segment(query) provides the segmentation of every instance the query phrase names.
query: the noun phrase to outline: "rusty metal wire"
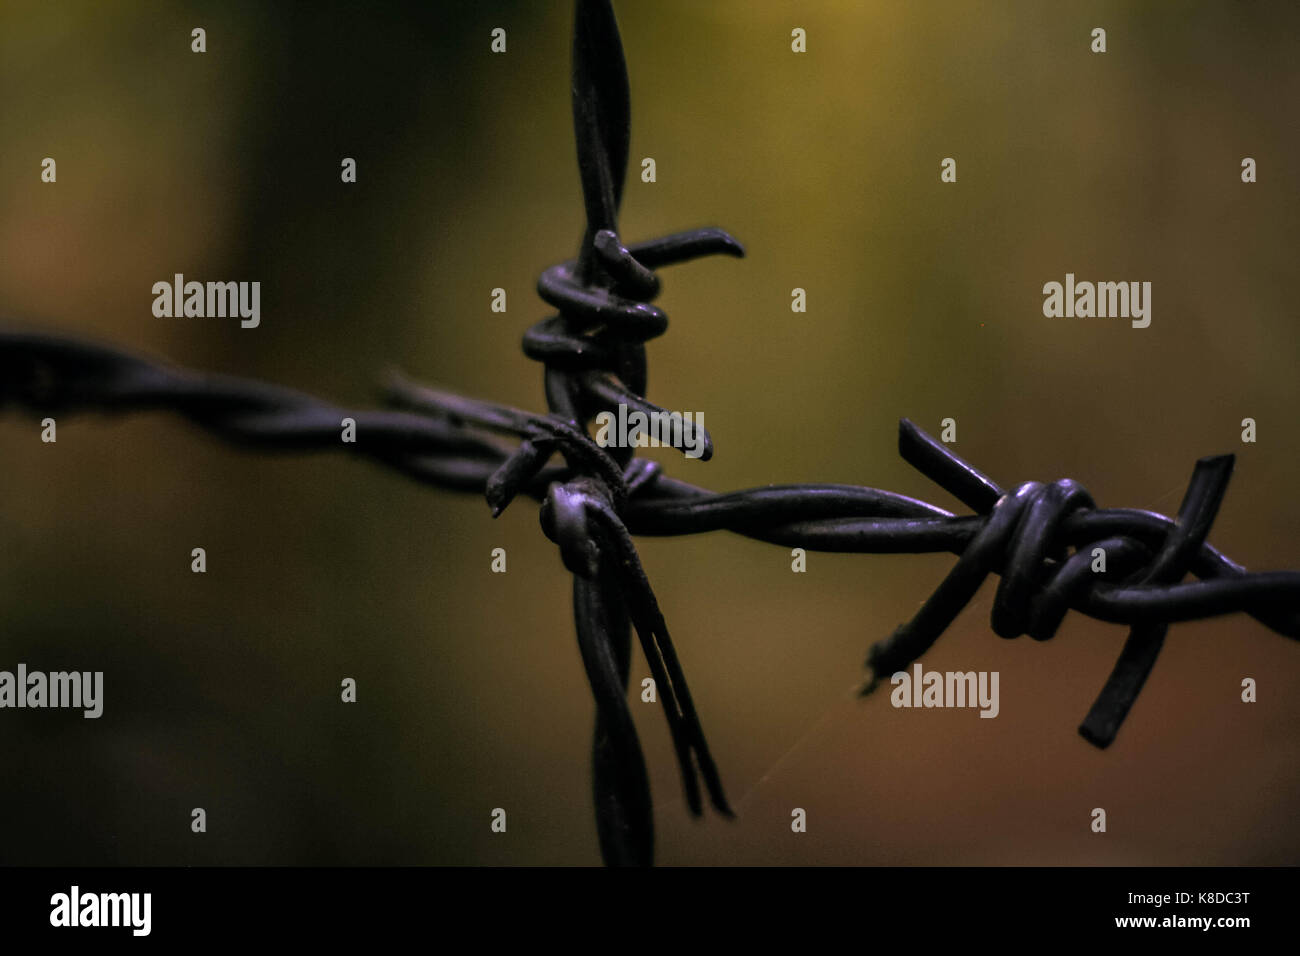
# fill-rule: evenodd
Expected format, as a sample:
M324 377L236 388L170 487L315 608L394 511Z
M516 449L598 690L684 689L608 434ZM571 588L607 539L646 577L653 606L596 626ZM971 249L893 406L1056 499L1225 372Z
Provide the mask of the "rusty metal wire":
M593 744L593 787L602 857L611 865L645 865L653 860L652 807L644 759L626 700L633 629L660 691L689 808L702 813L701 783L716 811L732 815L665 621L636 551L632 536L685 535L724 530L783 546L835 552L886 553L953 552L959 561L912 619L869 649L865 692L922 656L968 604L989 574L1000 575L990 623L1000 637L1052 638L1069 609L1132 629L1120 657L1079 731L1098 748L1111 744L1154 664L1170 623L1244 611L1286 638L1300 639L1300 572L1249 573L1206 542L1232 470L1230 454L1198 460L1176 519L1143 510L1098 508L1082 485L1068 479L1003 488L907 420L900 421L899 450L903 458L971 509L965 517L893 492L838 484L772 485L720 494L671 478L630 448L600 447L586 431L596 414L624 403L630 410L663 411L645 400L645 341L665 332L668 318L650 303L660 288L654 269L710 254L744 255L740 244L721 229L700 229L628 246L617 235L617 214L628 154L629 94L621 43L609 0L577 0L573 54L573 110L587 225L577 258L544 271L538 294L559 311L525 332L523 351L543 364L548 413L538 414L431 389L395 373L384 383L388 409L350 411L297 391L262 382L194 372L101 345L30 332L0 331L0 406L10 403L38 414L167 409L230 441L272 451L342 451L364 456L428 485L485 495L495 517L522 493L540 502L541 525L574 577L573 601L578 642L597 710ZM355 421L355 443L339 440L345 418ZM1093 572L1094 548L1105 549L1106 571ZM701 434L704 459L713 455L710 436Z

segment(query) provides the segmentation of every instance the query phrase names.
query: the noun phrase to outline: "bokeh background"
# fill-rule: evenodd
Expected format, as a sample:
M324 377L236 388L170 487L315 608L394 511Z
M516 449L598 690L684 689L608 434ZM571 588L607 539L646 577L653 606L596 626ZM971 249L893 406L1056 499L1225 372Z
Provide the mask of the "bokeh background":
M617 4L632 79L632 164L621 223L629 242L698 225L722 224L747 244L746 260L709 259L663 272L670 331L649 345L652 401L704 414L718 451L707 464L653 451L674 474L719 490L806 480L874 484L960 508L896 456L896 420L958 420L957 451L1004 483L1076 477L1104 504L1175 512L1197 456L1235 451L1238 469L1211 541L1252 569L1300 568L1296 278L1300 6L1290 3L819 3L665 0ZM571 628L569 578L526 501L492 521L484 501L428 489L344 455L272 456L235 450L168 415L60 417L57 445L41 444L37 421L10 408L0 419L0 668L104 670L106 713L0 711L0 859L7 863L596 864L588 766L593 709ZM372 405L385 367L473 395L541 409L541 371L519 351L521 331L548 312L532 291L542 268L573 255L583 227L569 111L569 3L270 4L5 1L0 16L0 307L9 319L100 339L209 370L272 379L354 407ZM687 816L660 707L634 702L655 794L658 861L669 864L1277 864L1300 862L1300 649L1243 615L1177 626L1115 746L1100 753L1075 733L1122 647L1125 629L1070 616L1052 643L1002 642L988 628L992 581L923 661L929 669L999 670L1002 712L893 710L886 695L852 700L867 647L910 616L950 568L952 556L809 555L807 574L791 574L789 551L723 534L641 543L739 820ZM1065 276L1153 282L1153 324L1043 318L1041 286ZM262 323L153 317L150 287L173 276L262 281ZM358 159L359 182L339 183L341 157ZM358 680L358 704L339 703L341 678ZM1238 701L1244 676L1259 680L1258 704ZM490 573L491 548L507 548L508 574ZM791 807L807 809L808 833L790 833ZM1258 184L1239 181L1243 156L1258 160ZM488 51L495 26L508 29L507 55ZM491 808L508 810L508 833L490 833ZM57 158L58 184L39 182L44 156ZM642 156L657 159L658 182L639 182ZM1094 26L1108 29L1108 53L1089 52ZM957 159L958 183L940 184L939 162ZM190 833L192 807L207 809L208 833ZM208 573L189 572L194 546L207 548ZM207 54L189 52L193 27L207 29ZM1258 420L1258 444L1240 442L1245 416ZM508 290L507 314L488 309L495 286ZM793 27L807 30L808 53L790 53ZM807 289L808 313L790 312L793 287ZM1096 806L1108 810L1109 832L1089 832Z

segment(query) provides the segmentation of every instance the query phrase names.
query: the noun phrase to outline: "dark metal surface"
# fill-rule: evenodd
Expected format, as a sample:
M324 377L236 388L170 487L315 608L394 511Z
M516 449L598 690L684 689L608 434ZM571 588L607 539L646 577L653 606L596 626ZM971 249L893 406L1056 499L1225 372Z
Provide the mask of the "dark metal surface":
M350 411L289 389L257 381L197 373L104 346L27 332L0 332L0 400L39 414L170 409L227 440L276 451L341 451L362 455L429 485L484 494L496 516L522 493L540 502L541 525L574 576L573 600L579 646L597 709L593 746L593 786L601 853L609 865L645 865L653 860L652 806L642 753L626 699L633 628L662 698L689 808L701 814L704 794L719 813L731 813L662 613L635 551L632 535L682 535L725 530L787 547L840 552L889 553L951 551L960 558L912 620L869 649L867 691L925 654L991 574L1000 575L991 626L999 636L1051 639L1069 609L1132 628L1127 645L1079 732L1095 746L1108 747L1140 691L1172 622L1245 611L1286 638L1300 638L1300 572L1249 573L1205 541L1226 488L1234 459L1225 455L1198 461L1176 520L1142 510L1097 508L1085 489L1073 481L1027 482L1006 491L907 420L900 422L899 450L902 457L973 511L962 517L921 501L874 488L825 484L770 486L719 494L664 476L656 463L634 457L634 449L599 447L586 432L594 415L622 404L645 411L659 410L645 399L645 341L664 332L668 318L650 303L660 288L653 269L710 254L744 255L739 243L720 229L701 229L627 246L617 233L617 216L628 152L628 84L617 28L608 0L578 0L573 55L573 110L587 225L577 258L544 271L538 293L558 311L524 333L524 352L543 364L547 415L436 391L395 375L385 384L390 409ZM356 443L339 440L344 417L356 421ZM1091 571L1095 547L1106 549L1107 571Z

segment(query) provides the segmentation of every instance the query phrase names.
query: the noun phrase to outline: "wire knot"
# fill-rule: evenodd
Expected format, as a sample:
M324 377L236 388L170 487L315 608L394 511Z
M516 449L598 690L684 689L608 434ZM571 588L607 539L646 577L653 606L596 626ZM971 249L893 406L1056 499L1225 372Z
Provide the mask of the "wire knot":
M559 546L564 566L574 574L593 581L600 570L601 549L598 540L599 532L593 525L593 520L615 518L611 491L602 481L586 476L580 476L570 481L552 483L539 510L539 520L545 536Z
M1077 575L1078 570L1088 571L1089 556L1082 551L1067 557L1066 548L1058 533L1064 520L1078 509L1094 507L1092 499L1084 487L1069 478L1046 484L1034 481L1023 483L998 501L987 523L966 553L988 556L987 568L1001 574L992 612L991 627L1002 638L1014 638L1027 633L1039 641L1053 637L1081 580ZM1063 583L1060 576L1068 567L1071 573Z
M613 229L598 229L583 255L547 269L539 279L538 291L541 298L561 311L531 326L522 337L525 355L545 365L548 402L556 413L577 423L587 423L603 410L614 413L619 405L647 415L669 415L667 411L644 398L647 382L644 342L663 334L669 323L664 311L650 304L661 290L655 268L712 254L744 255L742 246L724 230L709 228L684 232L626 248ZM693 446L699 438L702 460L713 456L712 439L702 427L687 421L682 431L680 449ZM627 467L635 451L630 448L619 448L613 453L620 466Z

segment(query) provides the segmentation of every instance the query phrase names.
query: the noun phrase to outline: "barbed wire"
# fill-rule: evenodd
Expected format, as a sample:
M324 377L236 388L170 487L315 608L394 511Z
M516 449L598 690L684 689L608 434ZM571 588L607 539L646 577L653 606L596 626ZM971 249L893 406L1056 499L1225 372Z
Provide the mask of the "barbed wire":
M700 782L717 812L732 814L662 612L637 554L633 536L679 536L723 530L782 546L829 552L880 553L953 552L959 561L911 620L869 648L863 694L921 657L967 606L990 573L1000 575L990 623L998 636L1051 639L1069 610L1131 627L1123 652L1078 731L1103 749L1112 742L1152 668L1171 623L1244 611L1280 635L1300 640L1300 572L1249 572L1205 541L1231 477L1233 455L1199 459L1175 519L1145 510L1099 508L1080 483L1028 481L1006 490L905 418L899 423L900 456L974 512L960 516L917 499L870 487L820 483L772 485L718 494L671 477L630 447L603 447L587 434L590 421L619 405L648 414L668 414L645 398L645 342L665 331L668 317L651 303L660 289L654 269L711 254L744 255L740 243L720 228L699 229L625 247L616 228L628 152L629 92L621 42L609 0L577 0L573 53L573 110L587 226L578 257L543 272L538 294L559 312L526 330L523 352L543 364L548 413L540 414L433 389L392 371L382 385L388 408L352 411L301 392L261 381L197 372L100 344L29 331L0 330L0 400L37 414L170 410L230 442L269 451L341 451L358 454L433 487L483 494L496 517L521 493L539 502L541 523L574 578L573 603L579 648L597 709L593 743L593 791L602 857L610 865L644 865L653 861L652 806L645 763L626 698L634 630L663 701L689 809L702 814ZM686 423L673 445L712 457L712 438ZM349 418L355 440L340 439Z

